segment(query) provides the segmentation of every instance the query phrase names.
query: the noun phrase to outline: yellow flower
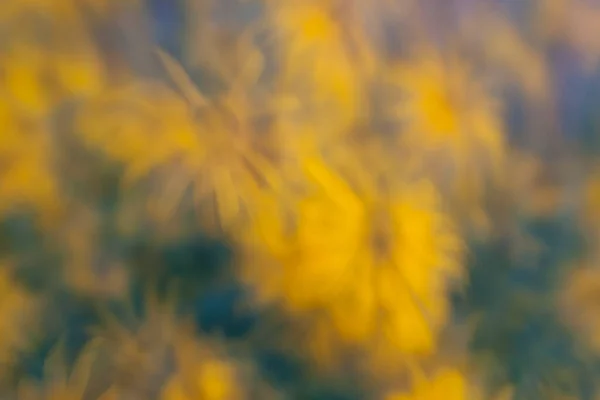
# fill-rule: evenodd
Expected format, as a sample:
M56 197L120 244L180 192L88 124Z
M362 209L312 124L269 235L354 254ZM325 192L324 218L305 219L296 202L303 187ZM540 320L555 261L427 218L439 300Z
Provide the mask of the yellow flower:
M243 361L229 357L219 342L207 340L198 337L190 331L179 331L173 344L175 355L175 369L163 387L159 396L159 400L240 400L258 397L268 399L278 398L266 382L261 381L255 374L252 366Z
M405 139L407 143L420 149L448 148L457 163L464 163L469 151L473 151L473 147L479 145L491 156L494 167L499 168L504 148L501 124L497 112L496 104L488 97L482 87L469 72L465 64L456 59L444 60L438 55L431 53L426 53L417 60L394 71L393 81L406 96L406 100L399 103L396 115L408 125Z
M360 116L363 109L361 105L364 98L361 78L358 67L351 57L348 48L348 39L335 17L333 8L327 2L303 1L293 1L275 5L271 11L276 33L281 42L281 89L285 95L297 100L299 107L295 112L285 116L301 126L310 126L318 130L320 139L324 139L345 133Z
M577 269L570 274L566 282L560 299L561 313L563 318L572 329L578 334L596 351L600 350L600 320L597 316L600 303L599 291L600 287L600 273L597 268L589 267L585 267Z
M406 394L400 393L392 393L386 396L384 400L436 400L440 399L457 400L462 400L467 398L467 392L465 379L460 372L452 369L443 369L430 379L423 377L419 377L415 380L414 385L410 393Z
M8 54L3 62L4 72L4 86L8 95L25 111L30 112L35 115L40 115L46 112L51 102L48 88L44 85L43 76L43 70L46 64L46 60L41 50L23 48Z
M184 102L173 93L161 86L137 85L122 90L118 89L102 94L85 107L78 119L78 127L86 141L104 151L115 160L127 163L126 178L134 180L149 173L153 169L176 158L181 153L194 153L201 157L205 154L196 136L192 119Z
M88 389L94 363L97 359L98 341L91 341L82 351L69 373L64 357L64 347L61 345L57 346L45 362L44 367L44 380L40 383L36 383L25 380L20 382L17 391L17 398L27 400L82 400L86 398L86 394ZM101 400L104 399L108 400L111 398L107 396L105 397L97 397ZM100 395L100 393L94 393L94 395Z
M235 364L217 359L203 359L201 360L196 360L196 365L189 365L184 369L180 369L178 373L168 381L161 395L161 400L190 400L199 398L205 400L233 400L245 398L241 392Z
M66 99L94 94L100 89L104 82L103 66L74 2L64 1L57 2L37 1L16 2L8 1L5 9L0 8L0 19L4 20L3 25L9 33L8 42L2 51L0 65L3 71L3 94L20 108L21 112L37 117L44 117L54 111L54 107ZM50 32L40 41L40 33L34 28L41 24Z
M488 182L499 184L504 163L505 144L503 129L496 102L486 92L484 87L471 72L464 62L456 58L445 59L435 52L425 51L411 62L391 67L390 80L403 96L395 107L394 116L400 124L399 140L407 160L407 167L432 177L444 192L452 195L456 202L467 209L478 210L482 205L484 189Z
M289 35L294 37L291 43L294 55L298 55L305 51L309 51L314 46L318 46L322 43L334 43L340 39L341 33L333 15L330 2L322 2L308 1L304 2L296 1L292 1L287 4L275 7L273 11L276 25Z
M232 360L227 357L221 343L197 336L193 324L177 316L171 296L165 303L149 292L145 298L143 317L128 315L131 319L117 321L111 314L106 314L105 325L97 333L96 337L100 344L100 352L111 369L110 391L106 395L112 394L119 398L130 398L147 397L148 393L157 393L161 400L189 400L193 399L216 400L229 400L244 399L244 385L241 379L245 370L241 362Z
M133 307L125 309L131 312L123 315L124 319L118 319L110 313L105 313L103 324L96 332L96 338L100 344L100 353L111 368L111 379L109 383L112 392L120 394L120 398L134 398L140 396L144 397L150 391L158 390L166 381L165 375L169 372L168 363L172 354L173 347L183 332L187 333L187 328L175 314L172 302L161 302L149 291L144 297L144 308L140 314L134 314Z
M428 354L435 349L435 336L447 317L446 281L448 277L461 275L458 260L461 245L450 223L439 209L439 200L433 187L426 183L408 185L389 197L382 195L374 197L353 191L344 180L318 159L306 160L306 174L313 186L308 195L299 199L287 216L278 215L277 207L257 208L256 219L244 244L250 248L250 256L242 270L242 276L257 289L260 301L280 303L293 317L306 321L317 319L317 325L325 323L343 345L369 346L373 339L382 338L388 353Z
M360 213L360 205L354 195L349 191L344 182L316 161L308 166L313 181L319 185L315 193L300 199L290 211L298 220L291 223L297 227L292 233L286 232L285 215L279 215L279 204L273 196L264 196L262 208L257 206L250 232L245 236L248 241L262 240L271 254L283 263L281 274L271 274L264 283L268 286L273 279L272 284L285 295L287 305L294 310L308 310L329 300L333 292L338 290L339 281L353 255L347 249L356 244L359 235ZM318 282L328 282L328 285L316 284ZM287 262L291 264L288 269Z
M51 60L57 82L61 88L65 93L65 97L71 96L83 96L87 97L99 93L104 84L104 72L102 66L102 62L90 44L70 53L62 53L58 52L53 55Z
M241 379L242 365L227 358L216 343L204 342L195 337L190 331L178 330L172 343L175 353L175 371L163 387L160 399L165 400L190 400L194 399L213 400L233 400L246 398L243 393Z
M251 128L236 115L247 110L241 108L249 105L237 103L233 98L223 97L197 109L165 86L159 84L153 85L142 82L124 89L106 93L88 106L80 116L78 124L83 137L92 148L97 148L126 167L124 180L127 185L144 179L152 183L156 190L147 206L151 215L160 220L169 220L190 192L195 210L201 213L202 222L210 228L217 227L227 229L248 211L249 199L262 187L278 185L278 179L270 160L260 152L260 139L255 138Z
M2 165L0 169L0 214L10 212L23 207L31 207L40 214L44 222L49 222L56 214L60 207L58 187L53 171L53 151L49 136L43 124L24 116L6 102L0 101L0 122L3 126L2 141L0 141L0 158Z
M39 316L38 312L39 308L35 298L26 292L26 290L16 283L11 276L9 270L10 264L6 262L1 262L0 268L0 374L3 379L5 377L6 369L12 366L18 353L27 349L31 343L28 342L29 336L37 327L36 320Z

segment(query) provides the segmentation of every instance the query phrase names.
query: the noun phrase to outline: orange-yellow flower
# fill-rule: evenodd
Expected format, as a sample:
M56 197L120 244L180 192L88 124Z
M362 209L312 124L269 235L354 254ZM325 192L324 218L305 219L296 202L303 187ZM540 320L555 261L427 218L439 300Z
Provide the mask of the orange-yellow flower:
M8 102L0 98L0 123L3 128L0 144L0 214L29 208L38 213L44 222L49 222L60 208L60 197L56 177L53 172L54 164L54 150L46 127L42 122L23 115Z
M384 400L435 400L439 399L458 400L462 400L467 399L467 387L464 376L458 371L451 369L443 369L439 371L430 379L423 377L417 377L414 383L412 390L408 393L392 393L386 396Z
M198 398L209 400L238 400L247 398L242 389L241 375L242 370L234 361L223 358L219 358L216 354L212 354L208 348L204 348L191 341L182 340L176 344L178 360L177 372L169 380L162 391L161 400L190 400Z
M407 167L432 178L445 194L451 195L463 208L478 211L482 206L486 185L500 182L503 170L505 151L505 140L497 102L486 91L483 85L464 62L457 58L444 58L438 53L426 50L414 60L391 68L390 81L399 91L402 96L395 107L393 115L399 123L398 137L401 149L407 160Z
M255 287L261 301L278 303L293 316L302 320L317 318L322 329L324 323L340 343L367 348L373 340L383 340L390 353L428 354L435 349L437 331L445 322L447 315L446 287L448 278L461 275L458 262L461 246L449 220L439 209L439 199L433 186L425 182L407 185L389 195L375 197L353 191L344 180L319 159L306 160L306 175L313 185L306 197L301 197L287 216L278 215L277 206L260 207L245 243L251 253L242 270L242 276Z
M152 191L153 197L148 205L150 213L160 220L172 218L190 195L193 207L210 227L228 228L247 212L251 198L263 187L276 186L278 181L274 168L267 156L262 154L250 127L238 119L235 112L243 112L239 108L231 110L226 97L196 110L181 97L163 85L153 85L142 82L127 89L108 93L91 103L80 116L79 127L83 137L91 146L99 149L126 168L124 178L126 183L134 183L143 180L153 183L157 191ZM238 102L233 105L243 107Z
M298 101L298 108L284 118L293 119L295 125L308 126L318 130L320 140L345 133L356 120L360 118L363 109L361 105L364 97L358 66L351 57L348 45L348 39L335 15L331 5L326 2L304 1L291 1L275 5L271 11L275 29L275 33L281 44L280 56L281 60L280 82L283 93L287 96Z

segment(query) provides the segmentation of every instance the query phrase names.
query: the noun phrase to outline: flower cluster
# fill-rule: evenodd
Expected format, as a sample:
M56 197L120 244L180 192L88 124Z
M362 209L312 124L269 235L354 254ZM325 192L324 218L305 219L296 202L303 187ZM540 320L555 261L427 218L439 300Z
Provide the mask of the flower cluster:
M600 7L585 0L535 0L524 10L520 2L476 2L465 0L183 0L178 2L133 0L3 0L0 11L0 399L122 399L203 400L361 398L376 399L591 398L596 393L597 337L597 253L599 204L597 106Z

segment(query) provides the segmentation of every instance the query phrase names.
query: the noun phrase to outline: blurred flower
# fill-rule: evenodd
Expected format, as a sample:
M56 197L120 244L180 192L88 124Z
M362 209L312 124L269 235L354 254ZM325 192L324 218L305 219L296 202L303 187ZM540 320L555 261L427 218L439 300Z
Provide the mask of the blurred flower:
M271 157L264 151L266 139L255 133L251 104L234 92L227 93L215 99L206 100L189 84L183 98L163 85L146 82L138 82L124 89L115 89L102 95L86 106L79 118L79 128L84 138L92 147L96 147L126 167L124 182L130 184L149 178L158 192L152 192L149 212L162 221L170 219L185 202L190 191L193 207L208 228L228 229L247 213L251 197L264 188L279 188L280 182ZM180 84L182 79L191 82L170 58L162 53L171 72ZM148 148L149 139L154 143L152 150Z
M446 399L458 400L467 398L467 390L465 380L462 374L458 371L451 369L444 369L438 371L430 380L423 376L417 376L410 394L393 393L386 396L384 400L435 400L443 398Z
M119 318L115 315L107 314L104 323L96 332L96 338L100 344L100 350L108 367L107 376L111 390L122 398L148 398L158 395L172 368L170 361L172 354L172 347L176 341L179 322L173 311L173 305L159 302L156 298L151 296L144 302L142 313L129 313Z
M424 51L416 59L393 67L389 77L390 83L398 88L403 97L393 109L393 114L400 123L399 142L406 155L409 170L422 171L443 188L450 184L450 194L460 206L469 209L472 217L481 209L484 190L489 181L499 183L504 168L505 140L497 102L487 93L483 83L473 76L466 63L455 57L445 58L435 52Z
M70 1L60 3L41 1L31 3L8 1L5 10L0 9L0 19L2 26L9 34L8 39L0 47L1 58L0 67L3 71L3 95L24 113L37 117L42 117L56 111L54 107L65 100L93 95L101 89L105 79L103 65L75 3Z
M595 304L599 275L593 267L569 268L573 256L595 262L600 185L595 169L581 176L584 184L569 192L568 182L582 163L555 145L558 155L532 147L534 137L551 138L549 132L573 125L576 140L595 135L593 123L560 124L561 108L573 106L572 91L587 102L594 94L567 76L560 57L575 52L592 69L598 62L598 5L588 0L543 0L502 5L497 1L330 0L228 1L0 0L0 267L0 389L30 369L29 334L42 326L50 337L67 324L68 338L77 345L88 339L89 309L111 310L72 368L61 347L48 358L41 382L24 379L15 396L26 399L115 399L216 400L336 397L331 392L321 395L321 366L329 367L326 385L341 385L355 397L395 399L497 398L554 398L564 392L590 397L596 355L576 354L579 347L600 348ZM170 299L136 298L130 315L121 315L123 296L152 281ZM279 374L271 370L283 365L261 351L284 348L302 365ZM484 351L493 355L481 365L482 388L465 368ZM36 212L45 229L34 232L11 214ZM252 316L235 309L248 288L256 295ZM227 339L242 338L234 347L197 333L220 330ZM225 235L239 268L221 268L231 260L221 251ZM556 321L557 309L582 343L580 347ZM498 94L522 115L505 118ZM464 255L469 244L469 286L456 287L465 281ZM34 296L20 287L21 279L37 290ZM580 206L581 218L571 218L572 205ZM39 304L50 304L47 315L40 315ZM567 280L559 295L554 290L563 277ZM177 304L169 297L171 288L178 290ZM258 371L246 356L260 359ZM153 40L175 55L153 47ZM262 382L260 371L276 382ZM585 235L585 250L579 240L580 229Z
M161 400L186 400L190 399L223 400L232 400L248 398L248 394L244 393L243 380L243 369L238 362L219 357L211 347L203 347L193 338L179 340L176 344L177 371L170 379L163 390Z
M98 346L98 342L92 342L82 350L77 360L71 368L67 367L63 352L64 348L60 345L56 347L44 364L44 374L42 382L37 382L25 380L21 381L17 389L17 399L22 400L82 400L90 397L89 388L90 380L93 370L93 365L96 360ZM92 393L91 395L100 400L116 400L109 391L102 393Z
M33 338L33 332L38 328L39 308L38 304L34 296L26 292L10 275L10 265L6 262L1 262L0 267L0 335L0 378L4 379L12 366L13 367L17 357L20 353L28 350L31 343L28 341Z
M600 319L598 319L598 308L600 305L600 273L597 268L584 266L576 269L569 275L564 285L564 289L561 295L560 300L561 313L565 321L574 329L577 334L581 335L590 346L596 351L600 350Z
M39 121L31 119L23 115L11 106L9 102L0 100L0 124L3 128L2 139L0 143L0 213L3 214L24 207L30 207L41 215L43 221L50 221L60 208L60 195L56 177L53 172L53 151L51 138L44 124Z
M176 315L170 302L162 302L150 296L145 303L143 315L130 319L114 320L97 332L97 337L101 342L101 348L108 362L111 391L123 398L149 398L156 397L165 400L182 400L199 398L209 400L231 400L248 398L251 388L260 388L260 379L249 380L252 370L248 364L238 359L229 358L222 342L198 336L193 326L187 323L185 319Z
M359 67L352 55L347 35L340 22L341 15L331 2L318 2L310 0L275 3L269 12L275 26L275 34L280 45L281 70L278 77L281 89L286 96L297 101L297 108L287 117L295 122L291 125L309 126L318 131L318 139L322 140L344 134L356 120L361 118L365 93L363 91Z
M322 329L330 330L333 334L322 333L333 339L329 346L348 346L369 347L373 341L383 343L381 349L388 354L428 354L435 350L437 333L446 320L448 311L445 293L448 278L460 277L460 242L448 218L439 211L439 199L433 187L426 182L404 186L389 196L371 197L366 193L356 194L341 177L318 159L310 159L305 164L307 177L314 185L311 191L299 200L288 225L277 213L277 207L261 207L246 240L253 255L244 261L242 276L257 289L261 301L279 303L288 313L302 321L315 321L315 336Z

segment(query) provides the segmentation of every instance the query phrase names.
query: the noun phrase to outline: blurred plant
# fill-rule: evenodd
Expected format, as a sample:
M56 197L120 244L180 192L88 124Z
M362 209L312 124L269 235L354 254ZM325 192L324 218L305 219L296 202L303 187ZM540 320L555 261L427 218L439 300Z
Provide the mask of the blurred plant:
M597 287L598 283L598 273L595 268L589 267L582 267L574 270L565 283L565 289L562 295L561 304L563 317L573 328L577 332L583 336L593 349L599 349L598 324L595 308L599 305L596 297L598 293Z
M0 144L0 155L2 162L0 189L0 213L5 214L28 206L39 212L44 220L52 219L60 208L60 193L55 175L52 170L52 151L48 133L42 123L33 119L24 116L11 107L9 102L4 102L0 107L0 116L3 132L2 140Z
M406 155L409 170L414 169L434 178L441 188L450 184L449 194L455 198L455 203L467 208L469 215L476 223L485 224L485 214L483 208L483 197L488 183L498 185L504 168L505 140L497 102L486 93L484 86L473 77L468 65L456 57L445 57L434 50L422 50L413 60L393 66L389 78L390 85L398 88L402 97L391 111L401 124L399 135L400 148Z
M0 10L0 18L4 30L11 33L1 43L3 75L3 86L6 94L22 111L35 116L43 116L54 110L59 103L66 99L95 94L102 86L104 77L101 59L96 51L76 1L64 1L59 4L51 1L29 2L6 1Z
M89 397L90 381L93 366L98 348L96 342L91 342L82 351L75 364L69 369L66 365L63 352L64 348L58 345L46 361L44 367L44 376L42 382L22 381L19 385L16 392L16 400L82 400ZM99 393L90 394L99 400L108 400L117 399L108 391Z
M316 336L308 339L314 347L316 360L327 363L327 353L335 349L336 344L382 349L381 356L431 354L435 349L435 336L447 318L447 303L444 295L447 277L460 277L460 242L446 218L437 208L439 200L433 187L426 182L412 185L381 195L377 192L354 193L343 180L319 160L309 160L306 165L307 178L314 182L314 189L298 202L297 209L292 210L291 231L286 230L285 220L277 216L277 209L271 206L260 207L254 225L247 237L251 245L250 256L244 263L243 274L258 290L260 302L279 302L292 315L313 322ZM318 334L324 328L326 337L330 340L322 344ZM254 257L266 251L266 260Z
M105 151L111 158L125 164L124 183L128 186L143 178L152 177L152 186L157 187L160 193L150 192L149 214L160 220L167 220L173 217L190 190L194 208L208 228L227 230L249 211L252 196L265 187L280 189L281 183L271 159L264 151L263 139L256 133L253 111L248 109L249 104L234 91L210 101L196 91L186 73L166 53L158 52L169 72L184 91L182 98L163 84L133 83L125 90L118 88L101 96L84 109L79 119L79 128L88 143ZM152 152L147 149L147 135L152 135L157 144ZM102 119L106 125L98 125L97 119Z
M1 264L0 277L0 313L2 322L0 326L0 372L1 390L6 390L5 385L10 383L10 372L21 352L27 351L31 348L34 331L39 328L40 306L39 301L19 285L15 281L11 276L8 263L4 262Z
M297 105L297 114L288 117L292 123L291 129L296 130L301 134L306 123L310 124L308 129L318 129L317 137L321 140L343 134L360 118L364 108L362 103L365 96L358 61L353 54L349 36L343 24L343 16L341 3L334 1L319 2L315 1L290 1L274 3L268 12L275 26L275 33L280 45L280 83L283 94Z
M176 354L178 372L169 381L165 387L162 396L163 400L179 400L199 398L209 400L243 399L248 398L248 394L244 393L243 383L243 368L234 361L215 357L214 349L210 347L201 348L193 337L177 341Z
M582 0L542 0L531 2L285 0L221 1L7 0L0 3L0 261L0 359L0 398L217 400L298 398L335 399L593 398L598 368L595 311L596 273L592 266L596 258L599 186L595 170L597 150L585 143L598 134L593 116L598 104L586 90L568 113L569 96L595 79L598 54L595 35L598 5ZM560 80L571 63L568 73L586 75L580 87ZM64 343L47 356L44 349L64 334ZM38 383L30 370L42 362L46 367ZM133 298L129 315L121 312L128 298ZM32 341L27 331L42 330ZM153 295L140 296L140 287Z
M394 393L386 396L384 400L404 400L417 399L421 400L445 398L450 399L466 399L466 389L464 379L460 372L451 369L438 371L430 380L420 374L415 377L414 387L410 394L398 394Z

